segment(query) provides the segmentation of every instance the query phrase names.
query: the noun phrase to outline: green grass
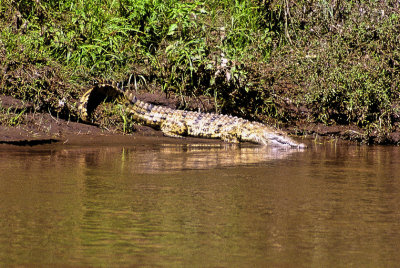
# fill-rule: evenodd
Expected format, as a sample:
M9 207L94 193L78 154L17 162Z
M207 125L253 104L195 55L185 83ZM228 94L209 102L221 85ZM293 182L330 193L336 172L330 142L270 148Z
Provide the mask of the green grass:
M384 142L388 134L396 129L398 125L398 118L399 109L398 102L400 94L399 83L400 59L399 54L400 44L397 38L400 33L400 21L391 2L361 1L338 1L335 6L332 2L320 1L316 5L301 1L299 5L291 9L291 26L288 31L293 44L289 44L282 46L273 57L282 57L287 59L287 63L276 67L280 69L285 68L282 72L294 82L300 86L301 97L297 100L299 104L306 105L313 113L311 120L331 125L336 124L348 125L353 123L365 130L366 138L373 132L380 137L379 142Z
M21 1L17 4L11 1L3 1L1 16L5 19L1 29L8 62L26 63L35 68L46 66L57 66L62 74L66 74L66 79L85 84L91 80L99 79L116 80L126 80L133 75L144 77L143 81L155 82L162 86L164 91L187 95L198 95L223 96L227 94L216 91L216 86L234 91L238 88L244 88L248 91L249 85L243 85L245 71L242 66L246 61L256 60L259 55L265 60L269 54L270 41L267 37L269 28L259 28L258 7L251 1L235 1L233 5L230 1L153 1L148 0L94 1L49 1L43 2ZM32 89L16 95L29 100L38 99L42 82L22 80L19 84ZM230 72L233 79L229 81L216 77L222 61L229 61L229 65L220 73ZM144 69L142 73L132 73L136 68ZM20 23L15 23L17 17Z
M0 100L0 125L11 126L17 126L23 123L24 121L24 114L26 110L27 109L19 109L11 107L4 107Z

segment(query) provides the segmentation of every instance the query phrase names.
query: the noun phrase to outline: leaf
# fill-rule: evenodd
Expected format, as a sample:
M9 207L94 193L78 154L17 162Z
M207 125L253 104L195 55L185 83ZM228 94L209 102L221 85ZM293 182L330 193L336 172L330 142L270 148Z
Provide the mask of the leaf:
M174 34L176 29L178 28L177 24L171 24L168 31L167 35L169 36Z
M172 44L168 46L167 47L165 50L166 53L168 54L171 50L175 48L175 46L176 45Z

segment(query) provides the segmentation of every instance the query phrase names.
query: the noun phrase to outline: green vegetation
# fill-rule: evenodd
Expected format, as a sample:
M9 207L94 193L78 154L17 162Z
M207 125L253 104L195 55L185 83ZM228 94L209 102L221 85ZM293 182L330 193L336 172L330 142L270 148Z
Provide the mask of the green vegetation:
M297 122L349 125L360 127L367 142L373 136L376 142L387 143L390 132L399 131L400 14L398 1L346 1L238 0L234 1L220 0L207 1L187 0L98 0L28 1L0 0L0 87L2 92L33 103L35 110L49 112L63 118L77 120L76 103L81 93L97 80L120 81L132 89L161 90L181 96L197 97L203 95L215 99L215 110L271 123L292 125ZM125 130L132 125L119 108L110 108L109 113L119 116ZM181 109L187 105L182 97Z
M12 126L16 126L20 124L24 121L23 114L25 113L26 109L18 109L10 107L6 108L2 106L0 101L0 125Z
M399 40L400 28L399 3L394 1L335 1L331 3L326 1L318 1L314 4L298 3L298 6L290 8L291 17L287 33L293 42L284 46L277 53L276 58L282 57L287 60L287 64L283 64L285 76L292 77L292 82L298 85L302 96L296 100L306 106L312 113L312 119L325 124L354 124L363 129L366 137L375 136L375 142L386 142L390 132L399 130L399 97L400 46Z

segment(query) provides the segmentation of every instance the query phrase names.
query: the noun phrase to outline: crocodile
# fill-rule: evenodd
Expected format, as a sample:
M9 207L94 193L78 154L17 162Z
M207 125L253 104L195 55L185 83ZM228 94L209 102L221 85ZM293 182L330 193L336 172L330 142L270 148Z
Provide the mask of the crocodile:
M136 121L148 126L161 130L165 136L174 137L180 137L189 136L205 138L217 138L230 143L248 142L272 146L280 146L290 148L307 148L305 144L296 142L281 131L275 129L258 122L247 120L236 116L211 113L206 113L174 109L144 102L136 98L134 94L109 84L98 84L89 90L81 97L78 108L82 121L88 121L90 115L101 102L108 97L109 99L124 98L125 112Z

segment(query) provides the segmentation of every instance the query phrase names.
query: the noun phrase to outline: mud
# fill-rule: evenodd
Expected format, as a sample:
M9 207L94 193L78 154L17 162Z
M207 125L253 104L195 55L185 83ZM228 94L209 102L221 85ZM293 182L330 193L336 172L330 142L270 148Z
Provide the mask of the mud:
M162 132L146 126L136 125L133 133L127 134L122 133L117 128L113 129L104 129L97 125L80 122L75 122L55 117L47 113L43 113L35 112L31 104L23 102L13 97L0 95L1 106L7 109L11 107L13 111L27 110L28 111L24 116L23 122L16 126L0 125L0 145L6 144L10 145L29 146L51 144L58 143L63 144L78 145L98 145L139 143L167 143L172 144L193 142L205 144L220 144L223 142L218 140L201 139L188 137L184 139L176 139L164 137ZM164 98L159 94L145 93L142 99L171 107L175 107L176 103L173 99Z
M122 133L120 127L105 127L100 124L91 124L62 119L47 113L39 112L35 112L32 104L22 102L21 100L8 96L0 95L1 106L5 109L11 108L14 112L24 111L24 117L21 123L15 126L5 125L0 125L0 144L4 144L24 146L29 146L58 143L65 144L107 144L141 142L149 142L156 143L160 142L173 143L185 143L189 142L206 143L223 143L220 141L194 138L176 139L164 137L161 131L155 130L149 127L139 125L135 125L132 133L126 134ZM283 130L301 141L306 143L332 141L339 142L346 140L361 142L365 140L365 135L362 130L354 126L328 126L321 124L314 124L301 120L294 125L283 127ZM176 108L183 103L186 103L186 108L191 109L196 109L206 112L212 112L214 106L213 102L206 98L191 99L183 100L160 93L138 92L139 98L145 101L160 105ZM400 132L393 132L387 138L387 143L394 144L400 143ZM373 134L369 136L373 144L375 138L379 138ZM117 119L116 124L120 123ZM301 136L299 139L295 136Z

